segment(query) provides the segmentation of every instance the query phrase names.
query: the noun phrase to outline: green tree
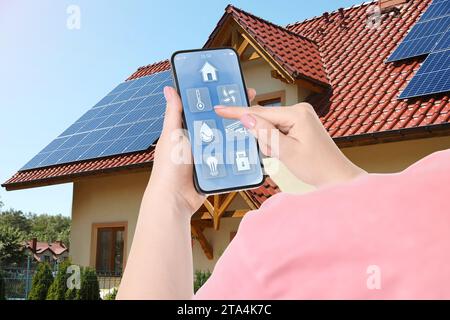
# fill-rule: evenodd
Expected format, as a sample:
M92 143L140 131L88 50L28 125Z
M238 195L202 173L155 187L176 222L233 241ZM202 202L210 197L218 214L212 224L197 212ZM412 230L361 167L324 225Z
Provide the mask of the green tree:
M77 300L100 300L100 292L98 279L96 273L92 268L87 267L83 269L81 276L81 285L80 289L77 293Z
M41 214L43 215L30 214L28 218L30 222L31 228L30 236L38 238L40 241L53 242L58 240L62 240L68 246L71 220L71 218L60 215L55 215ZM61 239L62 236L65 239Z
M66 291L68 290L67 285L67 279L69 278L70 274L67 273L67 269L72 263L68 260L67 260L59 264L58 271L48 291L46 299L49 300L65 300Z
M30 222L26 215L21 211L19 210L10 209L5 211L1 212L0 217L0 226L9 226L17 229L21 231L25 234L29 234L31 230L31 227Z
M100 300L100 292L98 279L95 270L88 267L86 267L81 269L80 289L68 289L65 295L66 300Z
M198 291L201 287L209 278L211 276L211 272L209 270L205 271L196 270L194 277L194 293Z
M21 231L16 228L6 225L0 225L0 264L7 266L13 266L22 263L25 259L23 247L24 235Z
M48 263L40 263L34 276L32 280L32 286L28 298L30 300L45 300L47 296L48 291L53 281L52 269Z

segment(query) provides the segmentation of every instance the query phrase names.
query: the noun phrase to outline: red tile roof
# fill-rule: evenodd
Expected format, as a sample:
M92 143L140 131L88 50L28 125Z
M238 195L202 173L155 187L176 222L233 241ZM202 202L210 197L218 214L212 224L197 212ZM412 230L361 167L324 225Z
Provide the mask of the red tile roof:
M285 70L295 79L302 78L310 80L323 85L329 84L317 43L307 38L290 31L283 27L274 24L268 21L230 5L225 10L224 15L211 35L204 47L208 47L216 32L228 16L231 15L237 23L251 35L257 43L261 45L278 63Z
M444 124L448 125L450 121L450 109L449 96L435 96L409 101L398 101L397 97L420 66L421 59L394 64L384 62L404 37L408 31L431 2L431 0L412 0L403 6L398 16L385 14L378 30L367 28L367 13L370 6L376 5L378 1L353 7L343 11L330 13L328 19L323 16L287 26L289 30L316 41L319 45L333 91L326 95L316 95L310 98L310 101L322 115L322 121L332 137L345 137L394 130Z
M233 7L228 6L226 14L231 15L271 52L277 60L284 63L284 68L304 73L316 71L315 77L324 80L320 70L327 70L327 79L334 90L326 94L314 95L308 98L322 115L321 119L329 132L336 139L358 135L387 132L398 129L426 128L430 131L431 126L448 125L450 121L450 105L448 96L436 96L410 101L400 101L396 98L419 67L420 59L394 64L383 63L432 0L412 0L402 8L399 16L391 16L385 15L379 30L366 28L367 13L368 7L377 3L364 4L290 25L284 28L278 26ZM105 159L91 160L78 163L20 172L2 185L9 189L20 188L46 183L57 183L58 179L68 179L96 172L151 165L153 151L151 150L130 155L121 155ZM268 179L263 186L249 193L252 199L260 203L272 194L279 191L273 181ZM170 63L166 60L140 68L127 79L133 79L169 69ZM302 53L295 53L297 40ZM315 50L316 44L320 49L320 58ZM316 57L317 63L309 59L312 55ZM288 44L283 53L284 40ZM302 69L302 64L308 65Z
M63 243L55 242L51 243L45 242L41 242L37 241L36 244L36 249L34 253L39 254L47 250L49 250L55 255L59 255L69 250ZM33 250L33 240L29 240L31 241L25 241L25 248L32 250Z

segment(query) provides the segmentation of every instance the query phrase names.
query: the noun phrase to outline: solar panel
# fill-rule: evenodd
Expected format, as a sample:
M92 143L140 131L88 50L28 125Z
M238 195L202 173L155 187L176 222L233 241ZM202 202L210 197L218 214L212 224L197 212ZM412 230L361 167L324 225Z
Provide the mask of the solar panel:
M427 9L416 24L412 28L404 39L388 59L387 62L391 62L419 56L432 52L437 43L441 40L450 26L450 0L434 0L432 4Z
M434 52L428 56L415 76L411 80L399 97L401 99L411 98L426 95L440 93L450 91L450 49Z
M26 164L21 170L25 170L115 155L145 150L151 146L158 138L162 129L165 104L162 91L164 86L173 85L170 70L133 80L127 81L120 84L83 115L74 123Z

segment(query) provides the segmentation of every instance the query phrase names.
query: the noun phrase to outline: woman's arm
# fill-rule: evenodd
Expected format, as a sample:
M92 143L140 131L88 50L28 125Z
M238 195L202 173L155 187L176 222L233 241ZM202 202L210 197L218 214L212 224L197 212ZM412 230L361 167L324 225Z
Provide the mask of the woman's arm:
M117 297L119 299L190 299L193 294L193 271L190 222L191 216L201 205L205 197L197 193L193 185L193 177L190 145L182 130L182 110L180 98L173 88L165 87L164 92L167 101L167 105L163 129L155 151L155 157L150 180L143 197L132 245L127 264L121 283Z

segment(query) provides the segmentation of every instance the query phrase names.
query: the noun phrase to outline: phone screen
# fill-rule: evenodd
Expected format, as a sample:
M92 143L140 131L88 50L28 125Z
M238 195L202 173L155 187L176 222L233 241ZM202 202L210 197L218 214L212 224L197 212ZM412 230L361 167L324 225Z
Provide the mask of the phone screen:
M213 107L217 105L230 106L250 106L237 54L233 49L219 49L184 51L175 53L172 57L172 67L178 91L182 100L185 124L187 128L192 149L195 173L194 172L195 185L199 192L210 194L255 187L261 184L263 180L263 175L257 142L239 120L221 118L215 112Z

